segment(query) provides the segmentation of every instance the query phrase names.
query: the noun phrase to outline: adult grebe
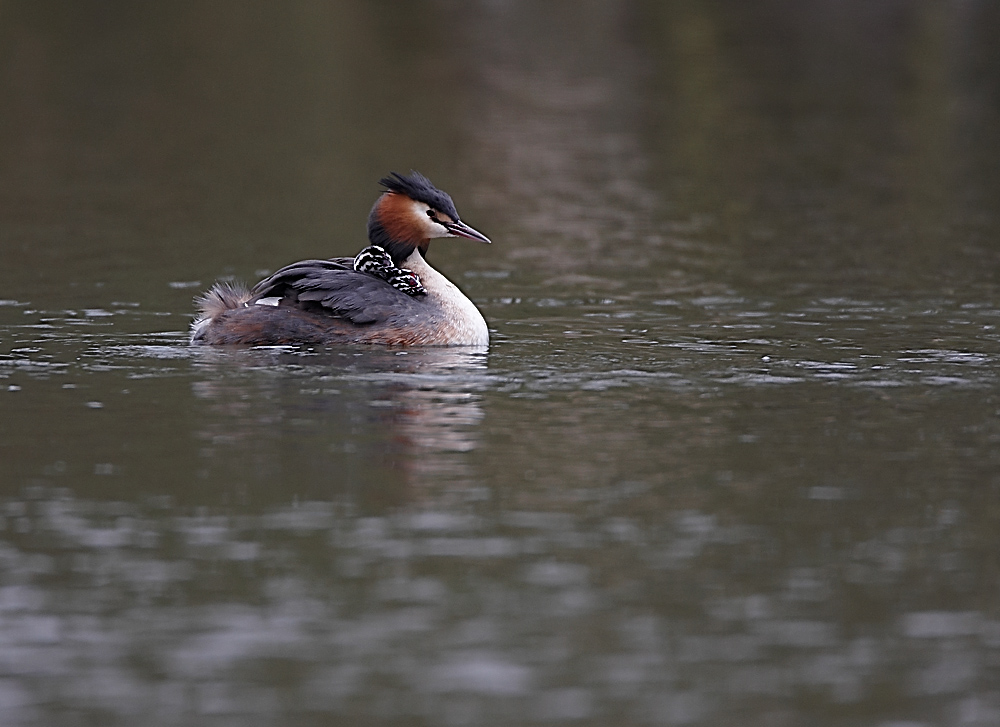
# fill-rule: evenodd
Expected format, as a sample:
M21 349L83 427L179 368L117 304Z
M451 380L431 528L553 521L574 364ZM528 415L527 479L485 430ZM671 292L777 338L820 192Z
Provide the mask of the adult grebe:
M255 345L359 343L397 345L486 346L490 340L487 325L480 311L454 284L424 260L431 238L458 237L490 243L487 237L461 221L450 196L416 171L407 176L393 173L379 181L386 188L372 208L368 222L369 245L354 258L300 261L284 267L249 290L239 285L219 283L196 300L200 314L190 329L192 344L244 344Z

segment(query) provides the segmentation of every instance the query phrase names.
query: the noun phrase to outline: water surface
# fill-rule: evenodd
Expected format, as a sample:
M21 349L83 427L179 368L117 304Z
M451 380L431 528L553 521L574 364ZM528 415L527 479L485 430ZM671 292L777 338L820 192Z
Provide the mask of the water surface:
M996 198L1000 199L997 13L992 4L842 3L500 3L300 3L280 8L49 9L45 3L4 5L0 18L0 250L0 709L5 724L251 724L1000 725L1000 542L1000 353ZM496 241L491 247L435 242L431 258L478 302L493 329L489 351L291 347L211 351L186 345L192 296L221 276L252 279L297 258L354 253L381 174L415 167L452 193L464 218Z

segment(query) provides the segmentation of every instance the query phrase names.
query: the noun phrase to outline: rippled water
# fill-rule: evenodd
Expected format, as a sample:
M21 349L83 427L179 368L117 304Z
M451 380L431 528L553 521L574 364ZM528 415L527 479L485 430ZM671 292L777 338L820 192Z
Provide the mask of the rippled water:
M0 287L0 724L869 725L884 727L1000 724L1000 542L1000 319L996 77L993 5L856 4L847 15L825 3L786 4L500 3L381 5L301 3L280 11L151 10L111 15L0 9L0 103L16 112L0 123ZM464 218L496 240L490 248L435 243L431 258L477 300L493 330L489 351L292 347L214 350L187 346L192 296L218 276L253 277L299 257L351 253L380 174L414 165L451 191ZM410 123L400 130L382 108L405 105ZM412 69L439 80L430 87L405 81ZM441 21L463 32L441 41Z

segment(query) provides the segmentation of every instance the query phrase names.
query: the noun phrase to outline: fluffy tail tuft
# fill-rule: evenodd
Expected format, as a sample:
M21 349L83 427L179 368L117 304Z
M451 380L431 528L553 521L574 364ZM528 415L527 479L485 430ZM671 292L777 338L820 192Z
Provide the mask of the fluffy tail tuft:
M200 313L199 317L213 319L226 311L242 307L251 297L249 290L242 283L228 282L217 282L211 289L195 299L195 303Z
M242 283L226 282L217 282L210 290L195 298L195 304L199 313L191 328L191 341L195 342L201 338L206 327L227 311L243 307L251 297L250 291Z

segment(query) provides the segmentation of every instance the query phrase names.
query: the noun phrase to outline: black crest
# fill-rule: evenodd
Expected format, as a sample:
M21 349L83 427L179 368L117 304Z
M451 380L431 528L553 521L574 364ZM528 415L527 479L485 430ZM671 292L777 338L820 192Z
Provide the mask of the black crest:
M393 172L388 176L381 179L379 183L392 192L402 194L427 205L446 214L454 220L459 220L458 213L450 196L445 192L435 187L428 179L418 172L411 170L410 176L406 176Z

